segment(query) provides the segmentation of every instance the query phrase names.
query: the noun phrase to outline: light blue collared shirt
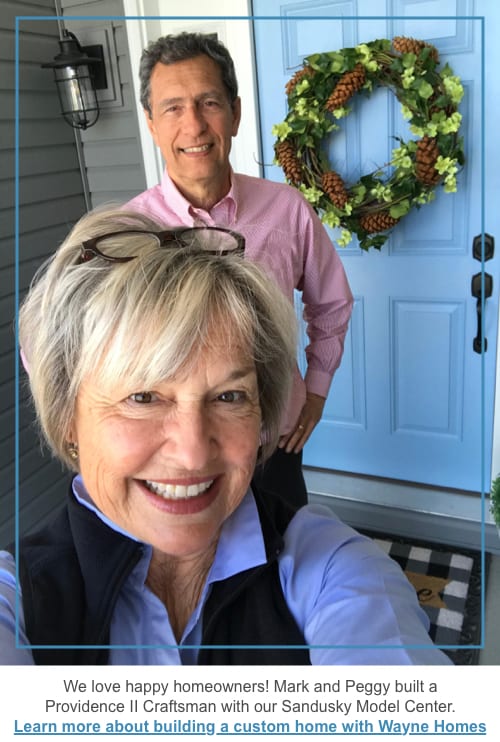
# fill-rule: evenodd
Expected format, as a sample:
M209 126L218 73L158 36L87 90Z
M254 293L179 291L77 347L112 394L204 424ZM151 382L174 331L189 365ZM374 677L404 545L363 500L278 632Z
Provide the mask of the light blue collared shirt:
M307 505L295 514L284 535L285 547L279 557L279 574L286 602L309 646L312 665L423 665L452 664L448 657L434 646L428 635L428 618L419 605L414 590L397 564L383 553L375 543L344 524L326 507ZM149 546L126 581L117 600L110 628L110 665L183 665L197 664L197 646L201 641L203 609L213 583L265 562L265 549L254 495L249 491L238 508L224 523L214 560L198 603L177 646L165 605L145 585L152 551ZM16 568L13 558L8 552L0 552L0 664L33 665L31 650L15 647ZM133 538L96 509L78 476L74 481L73 492L80 503L91 510L112 529ZM19 645L29 644L25 636L21 601L19 601Z

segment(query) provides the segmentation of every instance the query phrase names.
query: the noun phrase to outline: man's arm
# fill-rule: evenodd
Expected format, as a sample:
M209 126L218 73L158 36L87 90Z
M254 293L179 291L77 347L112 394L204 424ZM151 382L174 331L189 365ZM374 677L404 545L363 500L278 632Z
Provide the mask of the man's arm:
M302 279L298 288L302 293L304 316L309 343L306 348L307 370L305 377L306 391L306 400L292 431L280 439L279 446L289 452L300 452L321 418L333 376L340 363L353 306L353 298L343 265L322 223L308 203L304 202L302 214L301 236L304 240Z

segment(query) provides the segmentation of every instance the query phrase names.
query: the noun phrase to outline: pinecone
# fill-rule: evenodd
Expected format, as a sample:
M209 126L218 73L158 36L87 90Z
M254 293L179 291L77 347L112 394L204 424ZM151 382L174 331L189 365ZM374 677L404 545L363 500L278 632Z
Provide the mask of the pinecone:
M393 38L392 43L393 49L401 54L412 53L418 56L424 47L431 49L431 57L437 65L439 61L439 54L437 48L426 42L409 37L398 36Z
M330 171L323 173L321 181L323 190L327 195L333 204L339 209L343 209L348 200L348 194L342 179L335 171Z
M326 109L331 112L338 108L343 107L347 102L364 84L366 77L365 69L361 63L357 63L352 71L348 71L341 76L335 87L329 97L325 105Z
M307 66L302 69L298 70L286 84L285 89L287 96L291 94L298 82L303 78L307 76L311 77L314 75L314 71L312 67Z
M388 212L380 212L376 213L363 215L360 219L360 226L368 233L376 233L385 231L391 228L397 224L398 219L391 217Z
M436 140L426 135L418 141L415 159L415 172L417 180L423 184L429 186L434 186L440 181L442 177L439 172L435 169L435 164L439 155L439 151Z
M300 184L302 180L302 166L296 155L296 151L292 143L288 141L277 142L275 146L276 157L285 174L286 179L294 185L296 186Z

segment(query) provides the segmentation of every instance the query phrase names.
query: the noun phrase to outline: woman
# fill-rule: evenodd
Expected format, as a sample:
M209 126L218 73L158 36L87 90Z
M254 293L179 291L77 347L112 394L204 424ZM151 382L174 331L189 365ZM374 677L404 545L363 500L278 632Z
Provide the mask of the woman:
M290 304L258 268L242 258L243 239L226 230L200 228L166 233L144 216L114 209L87 214L37 276L20 311L20 339L41 431L52 450L75 473L64 509L49 527L21 541L19 571L22 606L19 619L20 642L31 648L14 649L15 564L11 553L2 553L0 580L0 660L5 663L92 664L437 664L449 662L428 638L426 618L401 570L369 540L339 522L328 509L308 506L294 513L272 493L252 491L250 484L256 463L275 448L295 360L295 319Z

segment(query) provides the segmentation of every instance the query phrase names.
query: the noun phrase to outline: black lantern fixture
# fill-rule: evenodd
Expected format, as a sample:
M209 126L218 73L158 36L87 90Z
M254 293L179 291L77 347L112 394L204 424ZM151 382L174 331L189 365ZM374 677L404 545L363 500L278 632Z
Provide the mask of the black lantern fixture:
M99 104L95 90L107 88L102 45L81 47L76 37L73 33L64 30L64 37L59 40L60 52L53 61L41 65L42 68L53 68L62 112L66 121L74 128L84 130L92 126L97 122L99 115Z

